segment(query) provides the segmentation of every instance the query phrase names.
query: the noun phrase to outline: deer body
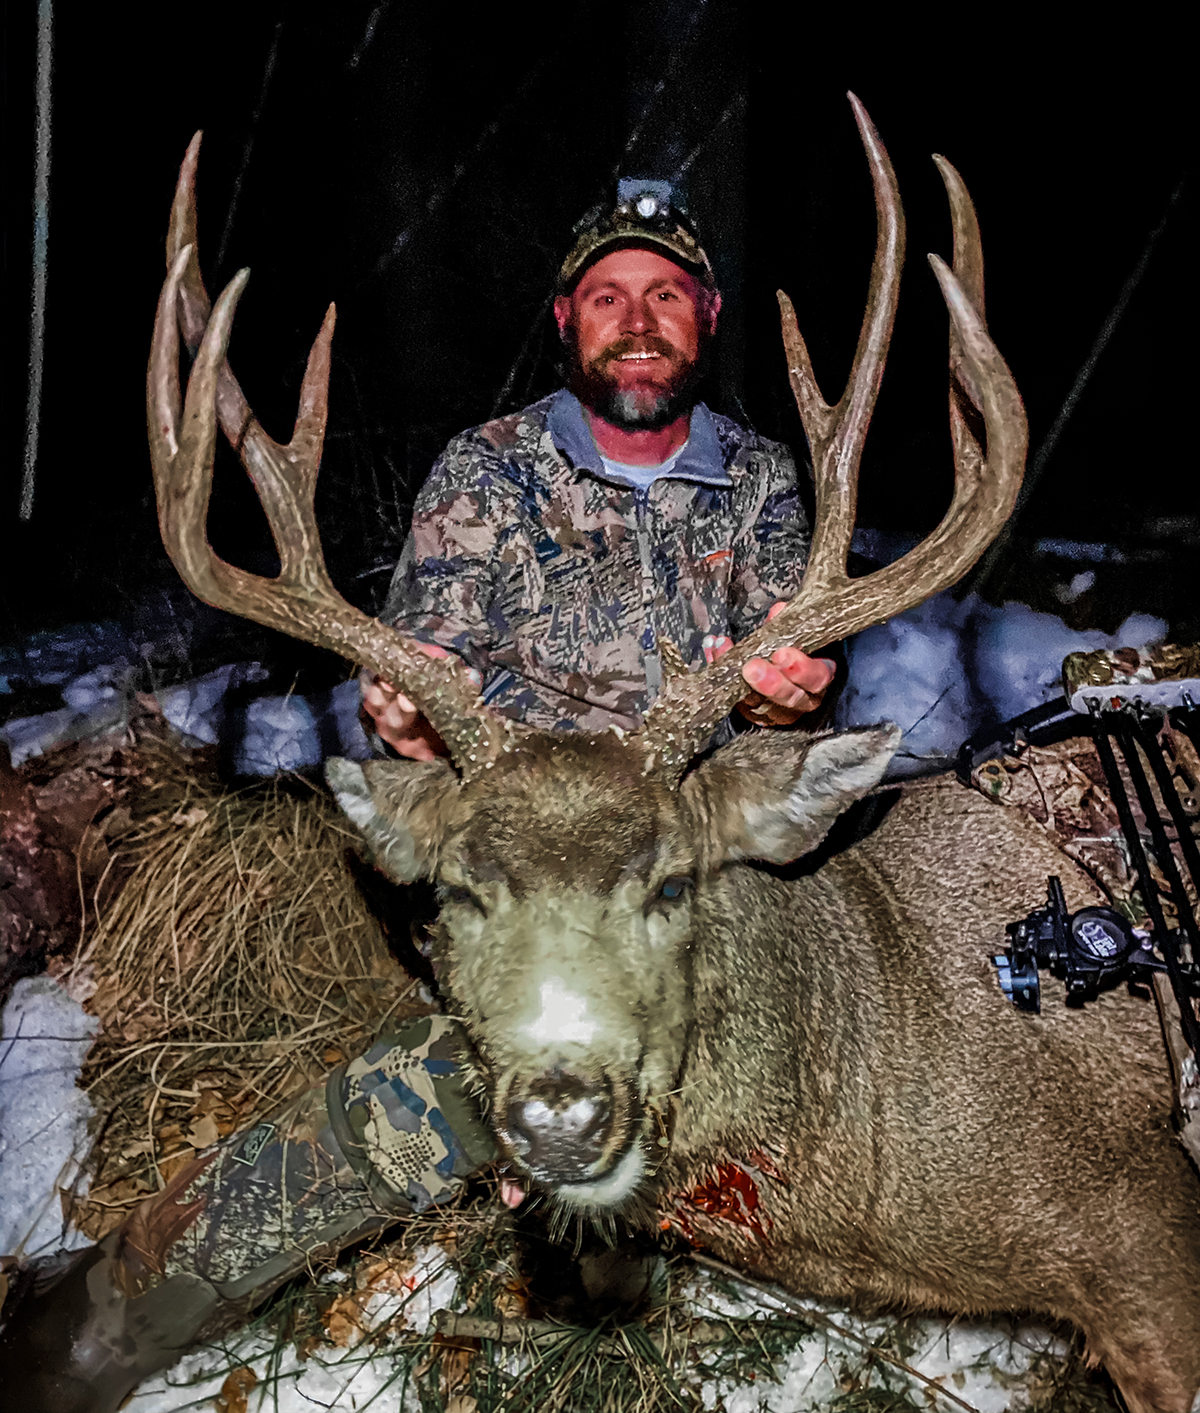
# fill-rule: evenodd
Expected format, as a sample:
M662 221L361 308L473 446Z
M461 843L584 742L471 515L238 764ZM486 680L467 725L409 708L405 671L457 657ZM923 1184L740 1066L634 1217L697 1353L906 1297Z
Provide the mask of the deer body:
M973 1315L1028 1311L1070 1321L1086 1333L1090 1357L1105 1364L1134 1410L1191 1408L1200 1388L1200 1182L1170 1128L1172 1094L1154 1002L1111 991L1085 1013L1046 993L1040 1017L1018 1013L1000 994L989 957L1003 942L1003 923L1039 904L1048 872L1062 875L1072 909L1100 899L1096 887L1023 820L946 781L910 791L874 834L810 875L787 883L736 865L699 899L693 976L697 1039L685 1060L670 1158L658 1178L667 1193L687 1193L719 1164L765 1152L786 1182L761 1177L757 1189L770 1224L761 1240L748 1228L690 1211L690 1224L707 1248L790 1289L861 1305Z
M495 1129L518 1163L566 1207L594 1215L679 1216L715 1254L795 1290L869 1306L976 1314L1030 1311L1077 1324L1136 1410L1188 1410L1200 1386L1200 1183L1170 1129L1171 1091L1154 1002L1111 992L1084 1013L1048 995L1041 1016L1019 1014L1001 995L989 957L1003 945L1004 924L1039 903L1048 873L1061 875L1072 909L1101 899L1094 885L1026 821L947 780L910 788L873 833L811 871L753 867L755 853L778 859L816 845L839 811L874 783L896 741L892 732L824 738L745 738L700 764L675 795L622 769L617 743L565 743L480 786L449 787L445 768L338 763L330 778L382 864L400 878L432 870L446 891L436 955L451 1006L474 1037ZM697 1212L686 1195L729 1161L758 1166L762 1230ZM661 898L663 877L695 881L673 906Z
M326 413L332 308L312 349L292 442L282 447L258 425L224 359L244 270L211 306L196 261L195 139L180 172L148 375L148 422L163 539L185 582L205 601L336 651L404 690L437 730L454 761L328 763L329 782L381 867L399 881L433 876L442 892L436 959L452 1012L468 1027L495 1133L516 1169L570 1212L605 1220L677 1218L719 1164L748 1163L760 1171L761 1233L690 1210L690 1224L714 1251L795 1289L871 1304L972 1313L1030 1310L1074 1321L1119 1384L1132 1413L1200 1407L1200 1184L1170 1132L1167 1067L1152 1005L1114 992L1083 1013L1049 999L1042 1016L1018 1015L997 989L988 958L1057 872L1073 907L1097 898L1086 878L1019 818L949 784L911 789L872 834L819 866L771 873L813 854L843 811L877 787L900 737L892 726L831 736L755 732L704 757L713 728L745 694L742 665L789 643L810 652L918 603L961 578L1003 526L1020 486L1027 436L1020 395L984 324L982 251L974 211L958 173L939 157L954 226L954 271L930 257L950 315L951 427L956 489L943 523L904 558L859 581L847 578L857 467L890 340L903 253L903 221L894 172L864 109L852 98L875 189L879 228L867 307L847 389L834 407L822 400L790 303L780 296L790 379L813 455L817 514L804 585L786 609L695 675L661 643L662 688L638 731L546 736L488 712L460 661L434 661L338 596L324 568L312 504ZM254 478L280 554L280 576L266 581L217 559L204 533L218 419ZM179 327L198 351L184 401L179 384Z

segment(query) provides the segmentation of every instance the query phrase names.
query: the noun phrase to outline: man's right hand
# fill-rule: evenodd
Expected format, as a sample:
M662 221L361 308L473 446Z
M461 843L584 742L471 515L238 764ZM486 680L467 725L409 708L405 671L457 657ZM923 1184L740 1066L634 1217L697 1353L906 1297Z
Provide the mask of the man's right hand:
M448 750L439 734L412 702L389 683L365 670L360 673L363 708L373 720L378 735L402 757L418 761L427 761L448 755ZM432 658L445 658L450 655L447 650L435 644L415 642L415 646ZM479 675L470 669L473 680Z

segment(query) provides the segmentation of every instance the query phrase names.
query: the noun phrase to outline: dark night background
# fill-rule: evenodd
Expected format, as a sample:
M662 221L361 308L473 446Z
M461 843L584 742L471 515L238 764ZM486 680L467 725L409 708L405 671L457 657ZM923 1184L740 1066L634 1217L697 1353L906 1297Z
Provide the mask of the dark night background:
M922 7L882 28L849 6L818 19L806 7L782 30L763 7L699 0L564 5L551 25L530 9L283 1L136 10L56 7L46 358L33 519L18 520L24 437L33 189L35 5L6 13L5 438L0 504L0 643L83 619L130 616L177 580L158 543L144 429L144 370L174 176L193 130L205 129L199 184L201 260L212 294L243 264L253 269L229 357L266 429L287 439L308 346L329 299L338 302L330 428L317 504L335 582L364 607L379 606L416 489L449 436L557 386L546 302L574 220L613 188L614 174L669 176L686 162L690 207L715 258L727 303L709 403L800 449L804 441L787 385L773 291L781 285L795 300L827 399L837 400L858 332L875 233L869 177L844 92L852 87L865 102L896 164L909 222L909 256L888 372L865 458L859 523L899 533L928 530L941 517L952 484L945 405L946 318L924 252L949 253L949 217L930 152L944 152L966 177L984 228L990 329L1022 388L1037 449L1155 227L1170 214L1121 320L985 588L1061 612L1046 586L1075 572L1035 551L1047 537L1114 544L1126 561L1068 609L1073 624L1111 629L1133 608L1164 613L1178 638L1198 633L1194 557L1200 546L1189 372L1194 205L1183 84L1183 36L1164 7L1126 17L1153 30L1108 27L1089 9L1054 27L1043 9L994 9L977 21ZM245 480L224 448L209 532L219 549L250 567L270 568L271 550Z

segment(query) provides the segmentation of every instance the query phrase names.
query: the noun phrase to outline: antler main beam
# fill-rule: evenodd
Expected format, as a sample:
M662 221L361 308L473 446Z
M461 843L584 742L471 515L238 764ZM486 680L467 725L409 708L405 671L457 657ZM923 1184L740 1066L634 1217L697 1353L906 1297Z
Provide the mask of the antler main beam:
M951 424L956 486L950 507L938 528L903 558L861 579L850 579L845 569L854 524L859 463L893 328L904 247L903 213L893 168L865 109L852 93L850 99L872 173L877 209L877 242L866 311L850 376L841 400L832 408L822 398L790 300L779 293L790 380L812 453L816 490L816 520L810 557L800 591L787 607L715 663L695 675L678 668L665 676L662 692L645 719L641 734L649 762L680 770L708 738L715 726L748 692L741 671L747 661L792 644L809 653L914 606L956 582L978 560L1010 515L1022 479L1027 441L1025 413L1013 377L989 337L983 318L983 267L978 225L966 188L950 163L934 157L947 189L954 231L954 273L935 254L928 257L948 308L951 325ZM983 418L986 456L963 401L963 396Z
M459 659L432 660L394 630L348 604L332 585L325 566L312 504L325 430L334 310L331 305L309 356L293 437L285 447L269 437L254 417L225 360L234 314L250 273L244 269L228 284L210 313L193 243L177 246L181 235L195 236L194 179L199 134L188 149L173 209L167 252L173 257L158 305L147 377L148 428L162 536L170 557L190 590L205 602L332 651L379 674L411 696L439 732L465 777L484 770L522 737L524 729L485 710ZM267 516L282 568L274 580L250 574L218 558L206 534L218 415L250 475ZM178 319L199 344L184 402L180 396Z

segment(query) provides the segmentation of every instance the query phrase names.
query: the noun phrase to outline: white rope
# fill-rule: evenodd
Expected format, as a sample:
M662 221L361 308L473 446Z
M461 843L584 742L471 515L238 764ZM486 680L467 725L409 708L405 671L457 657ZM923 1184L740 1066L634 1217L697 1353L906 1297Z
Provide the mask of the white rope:
M19 517L26 522L32 517L37 462L44 363L51 142L52 55L53 45L53 0L39 0L36 69L36 116L32 291L30 328L29 383L26 416L24 462Z

